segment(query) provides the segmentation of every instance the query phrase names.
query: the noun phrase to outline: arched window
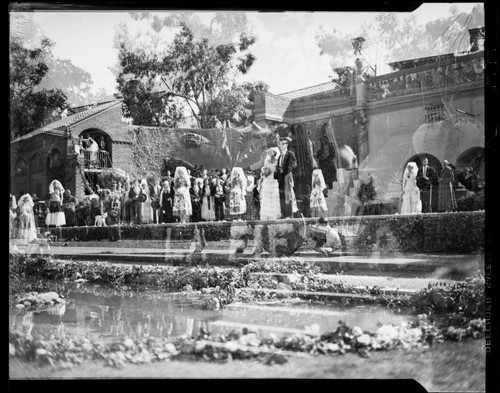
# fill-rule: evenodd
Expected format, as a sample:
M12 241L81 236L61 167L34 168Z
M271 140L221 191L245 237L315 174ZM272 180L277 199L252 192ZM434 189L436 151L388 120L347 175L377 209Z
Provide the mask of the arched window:
M62 156L58 149L52 149L47 158L47 163L49 168L58 168L62 166L63 162Z
M23 158L19 158L16 163L15 168L15 173L18 174L23 174L27 172L27 167L28 169L26 162Z

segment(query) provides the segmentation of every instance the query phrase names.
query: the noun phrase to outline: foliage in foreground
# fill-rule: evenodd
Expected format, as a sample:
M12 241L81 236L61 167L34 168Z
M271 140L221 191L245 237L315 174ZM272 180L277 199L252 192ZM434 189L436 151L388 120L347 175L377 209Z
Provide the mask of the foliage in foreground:
M286 336L279 339L272 335L260 340L255 333L247 329L235 330L226 336L220 334L214 335L202 329L196 337L184 335L176 337L151 338L136 340L125 338L110 343L62 334L58 337L34 337L17 332L10 332L9 349L10 355L41 364L49 364L70 367L85 360L102 359L107 365L119 367L127 363L146 363L171 359L190 360L227 361L233 359L255 359L269 364L286 362L290 352L333 355L351 352L367 357L371 351L427 346L447 339L459 341L468 338L484 337L485 326L484 311L484 276L477 274L464 282L451 286L435 285L411 295L401 296L383 296L377 287L362 289L356 288L339 281L331 281L320 278L316 267L298 260L273 260L248 264L239 271L235 269L224 270L181 267L118 266L105 263L80 263L28 257L10 256L10 298L22 299L21 293L34 288L15 286L25 278L42 278L45 283L53 279L65 282L90 282L104 284L122 290L129 288L125 284L162 290L199 291L210 296L205 306L209 307L216 300L217 307L235 301L277 299L276 294L253 292L251 296L245 289L252 288L279 288L281 284L292 290L301 290L300 298L313 299L318 295L307 296L307 291L357 293L371 295L373 301L415 313L422 311L417 322L396 326L388 325L382 326L376 331L363 331L358 327L349 327L341 322L334 332L318 335L313 325L309 334ZM437 315L453 311L453 318L439 326L427 316ZM276 282L280 272L290 273L287 284ZM290 292L287 296L297 296Z
M428 322L425 315L421 315L416 323L404 324L399 326L385 325L374 331L363 331L358 327L352 328L341 323L334 332L318 335L313 330L310 334L286 336L279 338L271 334L266 338L259 340L255 332L245 329L236 329L227 335L217 334L213 335L201 329L197 337L185 335L173 337L131 339L126 337L110 342L78 336L71 336L62 334L58 337L34 337L17 332L11 332L9 336L9 356L36 363L40 366L49 364L55 366L70 368L87 360L102 360L107 366L122 367L127 363L135 364L156 362L168 360L186 360L225 361L236 359L254 359L270 365L276 363L285 363L293 353L305 353L313 355L338 355L348 353L356 353L364 357L369 357L372 351L417 347L422 348L447 339L460 340L470 337L478 338L483 336L485 321L480 319L470 321L465 328L450 328L441 330Z

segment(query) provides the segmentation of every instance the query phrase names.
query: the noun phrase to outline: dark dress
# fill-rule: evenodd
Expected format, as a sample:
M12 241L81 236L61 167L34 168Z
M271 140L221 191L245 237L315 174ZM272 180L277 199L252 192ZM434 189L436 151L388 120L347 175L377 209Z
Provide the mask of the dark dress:
M170 188L169 192L166 192L164 188L160 193L161 197L160 202L160 222L165 223L171 223L176 221L176 217L174 216L172 211L173 209L173 199L176 191L172 188Z
M224 207L226 199L226 195L224 192L224 187L222 186L216 186L215 188L214 195L214 199L215 213L216 221L220 221L224 220L225 215L224 214Z
M63 196L63 206L65 217L66 222L66 226L71 226L69 227L77 226L76 211L76 200L74 196L67 196L65 193Z
M189 191L190 193L192 208L192 214L191 221L194 222L200 222L201 220L201 208L202 204L201 195L202 191L200 187L196 193L193 187L191 187Z

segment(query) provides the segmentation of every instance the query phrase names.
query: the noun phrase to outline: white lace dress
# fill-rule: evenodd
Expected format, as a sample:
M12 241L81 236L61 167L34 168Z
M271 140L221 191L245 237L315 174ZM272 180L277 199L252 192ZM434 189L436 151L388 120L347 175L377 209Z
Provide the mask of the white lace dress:
M273 178L276 170L277 161L274 163L268 163L266 167L270 169L270 174L263 178L260 191L259 190L260 204L260 220L274 220L281 217L280 198L279 193L278 180Z
M404 191L403 196L403 200L401 210L401 214L422 213L422 205L420 197L420 191L416 184L416 173L411 174L405 174L405 178L403 180L403 189Z

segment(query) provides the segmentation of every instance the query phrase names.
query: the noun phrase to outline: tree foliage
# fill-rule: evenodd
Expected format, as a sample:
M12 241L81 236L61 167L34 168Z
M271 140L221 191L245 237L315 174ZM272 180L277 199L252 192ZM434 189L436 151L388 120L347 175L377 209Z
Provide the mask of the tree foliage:
M361 58L367 67L378 68L377 73L388 71L379 69L390 62L406 60L468 50L470 45L469 40L468 29L484 26L484 6L478 3L470 13L458 13L456 7L450 6L449 16L429 22L424 25L420 24L413 13L407 16L396 13L381 13L376 17L374 22L362 24L357 34L346 35L334 29L330 31L321 30L315 35L322 54L330 56L332 69L339 70L354 62L355 57L360 55L353 55L353 48L350 40L358 35L366 39ZM342 75L338 75L342 82Z
M221 120L228 116L233 117L242 108L236 104L243 91L251 93L252 89L247 86L238 87L234 85L234 77L239 74L244 74L250 69L256 57L247 50L255 42L255 38L244 33L240 34L237 41L215 46L209 44L208 39L204 38L197 40L185 23L181 23L179 31L163 54L151 54L142 49L128 50L125 44L121 45L119 55L121 70L117 79L119 90L124 96L124 101L128 109L128 114L134 117L134 122L145 121L153 124L164 118L164 125L174 124L181 110L175 103L180 102L186 105L200 128L209 127L214 115ZM152 105L160 82L162 83L167 97L176 99L162 101L162 105ZM145 108L135 107L139 113L134 113L134 99L141 103L141 99L150 105L151 110L148 114L148 105L141 105ZM156 108L157 116L153 116Z
M68 107L67 97L61 89L57 88L48 89L40 87L42 80L49 71L49 67L44 59L53 44L49 39L43 39L40 47L33 49L28 49L22 46L18 40L11 40L10 55L10 116L11 138L24 135L52 120L54 115L63 111Z

